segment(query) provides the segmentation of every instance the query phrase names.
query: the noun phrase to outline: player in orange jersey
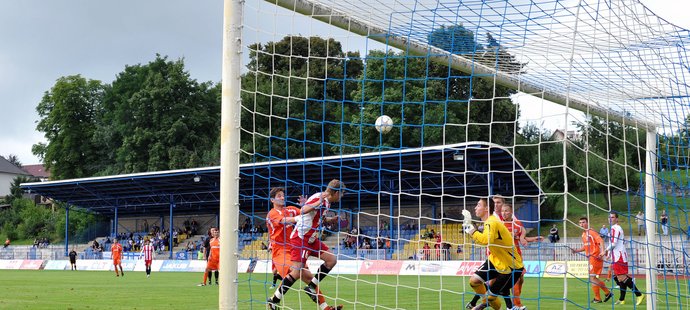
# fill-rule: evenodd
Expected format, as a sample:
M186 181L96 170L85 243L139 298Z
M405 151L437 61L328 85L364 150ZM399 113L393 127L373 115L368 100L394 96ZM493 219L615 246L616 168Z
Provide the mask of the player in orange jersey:
M300 215L300 210L293 206L286 206L285 201L285 192L283 188L277 187L270 190L270 200L273 208L268 212L266 222L270 238L270 245L272 256L272 263L276 270L274 281L278 278L281 280L288 274L292 263L290 259L290 252L291 248L289 242L289 237L293 230L296 216Z
M337 262L337 257L329 251L329 247L321 242L319 233L324 223L337 221L339 217L326 217L331 203L338 203L345 192L345 184L336 179L329 182L326 191L317 193L308 198L301 210L301 215L297 217L295 227L290 236L291 251L290 259L292 263L291 271L283 280L273 296L267 299L267 308L273 310L278 309L278 304L285 294L296 281L296 279L301 279L306 282L310 278L309 284L305 289L312 299L319 304L320 308L326 310L341 310L343 305L333 306L328 306L319 289L319 284L330 272ZM318 257L324 261L315 276L306 268L308 256Z
M518 253L522 256L520 245L524 246L531 242L538 242L544 239L540 236L532 237L526 237L526 230L520 220L514 216L514 208L512 204L502 203L501 216L506 227L513 236L515 246ZM522 288L524 283L524 277L525 271L523 270L513 287L513 296L512 300L514 305L518 309L523 310L527 308L523 305L522 305L520 297Z
M218 285L219 267L220 246L219 235L219 230L215 226L210 229L211 237L209 244L210 244L210 249L207 264L207 266L205 270L203 282L197 286L205 286L208 278L212 278L211 276L211 272L215 272L216 281L216 285Z
M113 243L111 247L111 250L115 272L117 277L119 277L118 268L119 267L120 272L124 278L124 274L121 263L123 249L122 245L118 242L118 239L114 238Z
M584 252L589 261L589 277L594 294L594 298L591 303L599 303L606 302L613 297L613 293L609 291L604 282L598 278L601 274L603 270L603 260L601 257L603 241L600 235L595 231L589 228L588 219L587 217L581 217L579 221L579 225L583 230L582 237L583 247L579 249L572 249L572 253L577 253ZM600 295L600 289L603 289L605 294L603 302Z
M270 237L270 241L272 253L272 262L274 270L274 281L278 278L282 279L289 274L292 263L291 255L292 247L290 243L290 237L297 219L301 212L298 208L291 206L286 206L285 201L284 188L277 187L272 189L269 194L273 208L269 212L266 220ZM304 290L313 301L319 305L326 304L325 299L318 287L305 286ZM300 275L302 281L308 285L312 283L313 274L303 271ZM299 196L299 204L302 205L307 201L305 197Z

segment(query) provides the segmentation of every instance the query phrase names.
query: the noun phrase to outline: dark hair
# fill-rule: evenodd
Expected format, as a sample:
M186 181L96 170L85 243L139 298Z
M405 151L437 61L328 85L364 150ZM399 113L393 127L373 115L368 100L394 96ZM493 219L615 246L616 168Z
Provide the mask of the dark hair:
M617 213L618 212L610 212L611 215L616 216L614 217L618 219L619 217Z
M495 205L493 201L493 199L487 198L480 198L480 201L484 201L487 205L489 209L489 215L493 214L495 210Z
M588 218L586 217L582 217L578 220L583 220L587 222L588 222Z
M276 196L278 192L282 191L283 193L285 192L284 188L280 187L275 187L270 190L269 196L272 200Z

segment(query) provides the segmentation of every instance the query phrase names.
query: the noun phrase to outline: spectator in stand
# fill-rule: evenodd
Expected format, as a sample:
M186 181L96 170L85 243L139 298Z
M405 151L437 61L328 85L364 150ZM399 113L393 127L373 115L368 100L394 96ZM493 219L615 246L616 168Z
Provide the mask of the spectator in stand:
M637 216L636 214L635 219L637 226L637 227L638 233L637 231L638 236L641 236L643 234L644 230L645 221L643 212L642 211L638 211Z
M434 246L435 252L436 253L434 259L435 260L441 260L441 246L439 244L435 244Z
M341 213L339 221L339 229L346 230L349 226L349 222L345 214L346 213Z
M435 238L436 234L434 230L435 229L431 229L428 233L427 235L427 239L431 239Z
M149 225L146 219L144 219L143 222L143 228L144 232L149 233Z
M604 224L601 229L600 228L599 234L604 242L604 243L608 242L610 234L609 232L609 228Z
M663 210L661 215L660 220L662 231L665 236L669 234L669 219L667 215L665 210Z
M344 248L348 248L350 247L348 242L349 238L349 236L345 236L342 240L342 244Z
M40 247L39 246L39 243L38 238L35 238L33 243L33 247L36 248Z
M556 224L553 224L553 225L549 232L549 239L551 243L555 243L559 241L560 240L559 233L558 229Z
M370 241L367 237L363 242L361 248L365 250L371 249L371 246Z
M446 242L444 242L442 247L443 253L445 260L451 260L451 252L452 248L450 244Z
M430 260L430 255L431 249L428 243L426 241L423 247L423 259L426 260Z
M197 221L193 218L192 217L191 226L192 232L191 230L192 235L196 235L198 230L198 225Z
M242 227L242 232L245 233L249 233L251 228L251 221L249 217L247 217L246 216L245 221Z
M7 248L9 246L11 242L9 238L6 238L3 248Z

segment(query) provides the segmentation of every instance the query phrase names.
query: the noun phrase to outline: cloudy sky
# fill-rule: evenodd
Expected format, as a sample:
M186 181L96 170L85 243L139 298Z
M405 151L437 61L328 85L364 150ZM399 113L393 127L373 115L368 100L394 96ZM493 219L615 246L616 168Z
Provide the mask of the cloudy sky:
M223 0L128 0L108 1L86 0L55 0L51 1L29 0L0 0L0 116L3 125L0 131L0 155L16 154L23 164L39 163L38 158L31 154L31 145L45 140L42 135L34 130L38 117L35 108L45 91L49 90L58 77L76 74L109 83L128 65L150 62L158 52L173 59L183 58L192 77L200 81L219 81L221 74L222 16ZM690 8L690 0L642 0L646 5L660 16L680 26L690 29L690 20L686 17Z

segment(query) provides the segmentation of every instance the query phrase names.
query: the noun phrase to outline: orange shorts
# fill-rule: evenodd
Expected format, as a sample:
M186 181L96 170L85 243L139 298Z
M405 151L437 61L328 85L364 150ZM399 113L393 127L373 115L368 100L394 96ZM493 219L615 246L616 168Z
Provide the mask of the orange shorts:
M292 262L290 259L290 250L283 247L274 247L272 253L272 259L273 265L275 269L281 277L285 277L289 273Z
M121 258L113 258L113 263L115 266L120 265L121 265Z
M209 270L213 271L215 270L219 270L219 260L208 260L206 269Z
M590 257L589 260L589 272L590 276L598 276L602 274L603 268L603 260L599 258L595 257Z

